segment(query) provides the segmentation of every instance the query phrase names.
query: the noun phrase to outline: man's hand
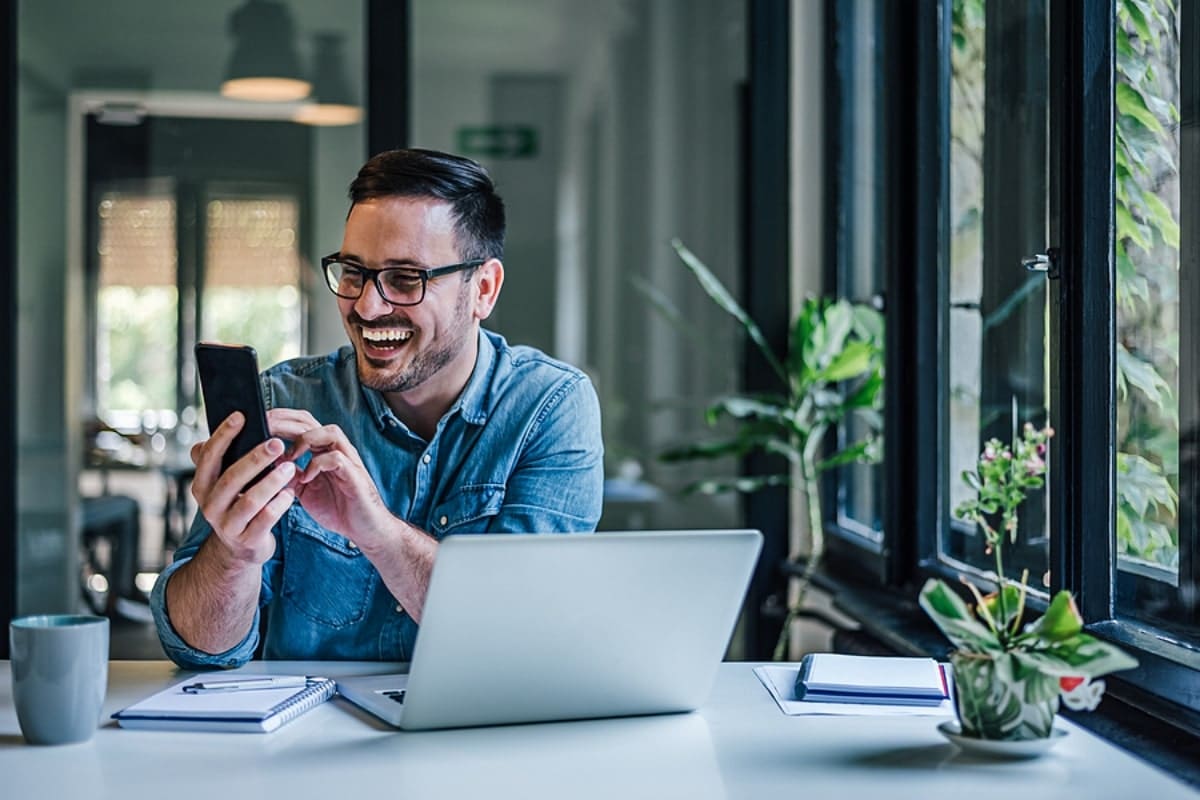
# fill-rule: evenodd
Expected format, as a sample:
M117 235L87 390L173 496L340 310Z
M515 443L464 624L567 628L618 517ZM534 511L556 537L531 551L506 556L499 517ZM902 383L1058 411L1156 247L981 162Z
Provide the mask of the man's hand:
M268 412L268 421L272 434L293 443L287 458L294 460L310 454L310 461L297 475L292 485L296 498L313 519L324 527L344 535L370 559L390 592L408 614L419 624L437 547L436 539L392 514L379 495L377 488L356 450L339 426L321 424L307 411L292 409L273 409Z
M268 423L273 434L293 443L287 458L295 461L310 453L311 459L293 483L294 494L306 511L322 526L346 536L366 553L379 552L394 536L398 520L387 508L356 450L338 425L321 425L308 411L293 409L273 409L268 412Z
M276 437L259 445L221 474L222 457L244 424L244 416L236 411L220 425L210 438L193 446L190 455L197 469L192 484L192 493L201 511L213 528L214 535L221 547L221 558L228 566L245 565L259 566L271 558L277 546L271 529L293 503L294 494L289 485L295 475L295 465L287 460L280 462L253 486L243 491L247 483L278 459L284 453L284 444Z
M261 565L273 556L277 544L271 529L290 508L295 496L289 485L295 478L295 465L284 459L250 488L243 487L284 454L284 444L275 437L259 445L221 473L222 457L244 424L244 416L237 411L219 425L210 438L193 446L190 454L196 468L191 491L213 531L190 561L182 565L172 576L166 587L166 602L173 628L190 646L211 654L223 653L245 639L251 627L261 588Z

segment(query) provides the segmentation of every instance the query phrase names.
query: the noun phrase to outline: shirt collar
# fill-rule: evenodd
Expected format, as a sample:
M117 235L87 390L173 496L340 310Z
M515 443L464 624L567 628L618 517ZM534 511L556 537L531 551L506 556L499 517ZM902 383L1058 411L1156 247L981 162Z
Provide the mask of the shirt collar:
M467 423L484 425L488 419L487 388L491 383L497 364L497 349L481 327L478 334L478 343L476 363L466 386L443 417L447 418L457 411ZM380 392L360 384L360 388L377 426L381 431L388 428L390 422L397 419ZM354 379L358 380L357 367L355 366Z

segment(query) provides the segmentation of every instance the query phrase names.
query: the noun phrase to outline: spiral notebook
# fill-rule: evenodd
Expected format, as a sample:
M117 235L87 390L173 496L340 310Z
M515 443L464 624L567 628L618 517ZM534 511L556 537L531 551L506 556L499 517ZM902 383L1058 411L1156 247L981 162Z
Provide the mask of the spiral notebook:
M137 729L191 731L250 732L271 732L331 698L336 691L336 681L321 677L304 677L304 685L281 688L253 688L224 691L194 691L195 678L179 683L111 715L122 728Z

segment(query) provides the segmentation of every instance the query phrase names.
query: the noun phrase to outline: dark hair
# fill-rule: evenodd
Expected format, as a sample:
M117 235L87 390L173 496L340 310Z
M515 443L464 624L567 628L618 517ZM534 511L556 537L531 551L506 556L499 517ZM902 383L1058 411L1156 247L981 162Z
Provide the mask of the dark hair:
M461 257L465 260L493 258L502 258L505 233L505 214L503 202L496 192L490 176L482 166L473 160L437 151L413 148L387 151L377 154L364 164L348 190L352 205L367 200L386 197L435 198L450 203L455 217L456 235Z

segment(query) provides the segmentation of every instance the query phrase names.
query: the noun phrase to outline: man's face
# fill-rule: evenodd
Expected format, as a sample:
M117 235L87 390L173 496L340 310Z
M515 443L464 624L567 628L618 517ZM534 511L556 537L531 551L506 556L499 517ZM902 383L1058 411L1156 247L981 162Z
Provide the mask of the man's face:
M404 393L423 387L417 396L457 395L473 370L479 321L487 316L492 304L485 302L481 308L474 279L465 279L459 272L429 280L423 301L419 305L396 307L381 298L374 283L368 283L359 299L337 298L346 331L356 352L358 373L363 384L378 391ZM356 203L349 215L340 252L342 257L374 270L392 267L433 268L462 262L456 243L451 206L445 202L427 199L388 197Z

